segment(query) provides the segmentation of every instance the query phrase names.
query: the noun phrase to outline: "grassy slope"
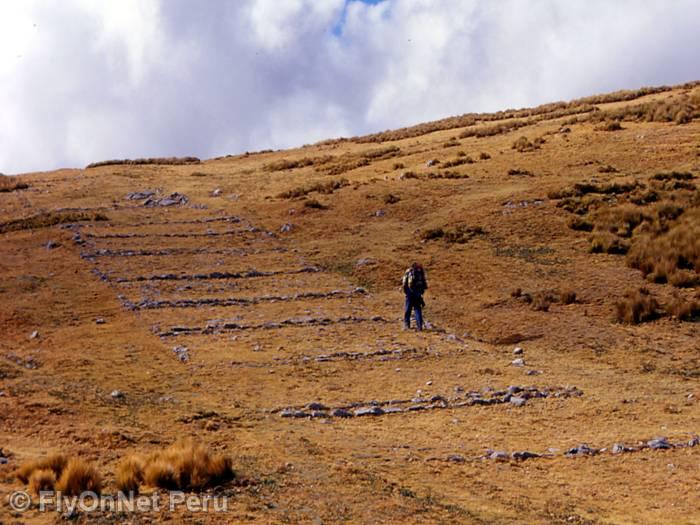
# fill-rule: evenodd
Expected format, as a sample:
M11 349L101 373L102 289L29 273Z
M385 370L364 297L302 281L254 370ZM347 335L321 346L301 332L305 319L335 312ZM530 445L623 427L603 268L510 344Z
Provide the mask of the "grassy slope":
M233 455L240 473L254 483L239 489L229 516L207 516L210 521L328 522L583 523L693 522L698 519L698 449L500 463L476 458L489 449L547 451L586 443L600 447L665 435L678 441L699 430L697 324L664 319L633 327L612 323L614 303L626 290L646 283L620 256L589 253L588 234L567 228L570 216L546 196L580 180L622 181L671 170L699 172L700 123L624 122L622 132L597 131L593 122L572 123L570 134L557 133L567 116L490 137L461 139L458 146L443 147L463 130L451 129L385 143L334 142L293 150L210 160L195 166L111 166L21 176L30 189L0 193L0 222L63 208L84 208L104 214L110 220L82 223L82 234L227 231L235 223L136 225L238 214L251 224L277 233L284 223L293 223L292 231L273 238L258 234L201 238L90 239L95 248L241 248L246 256L220 254L80 259L82 248L71 243L72 230L57 226L3 233L0 266L0 392L0 445L15 456L0 470L0 497L19 487L10 472L19 461L53 450L78 453L97 462L109 481L119 456L152 449L191 434ZM458 384L468 390L511 385L575 385L585 393L581 398L535 401L524 407L472 407L330 422L280 419L271 409L317 401L333 406L349 402L452 393ZM369 297L267 302L253 306L126 311L117 298L247 297L352 288L358 284L370 288ZM393 322L263 330L160 340L153 332L173 326L201 326L213 318L252 324L303 316L381 316ZM420 335L400 331L400 274L412 259L424 261L430 279L427 319L464 340L457 343L436 332ZM102 282L91 271L97 268L117 278L158 273L290 269L319 264L323 273L234 281L143 283ZM337 160L289 170L267 171L264 166L276 161L344 155L343 164L390 145L400 147L400 154L333 176L320 172ZM275 359L344 351L370 351L382 348L417 349L420 359L275 363ZM144 208L123 199L125 193L149 188L180 192L207 208ZM515 287L528 291L574 289L580 301L538 312L509 296ZM275 197L284 191L344 177L350 184L329 194L309 194L329 208L307 209L303 201ZM469 179L400 179L406 170L421 174L447 170L424 166L429 159L454 160L461 149L477 162L451 168ZM459 224L481 227L485 233L463 244L420 240L422 231ZM533 377L510 364L514 344L495 344L506 336L523 336L527 368L543 372ZM519 136L547 139L539 150L521 153L510 147ZM182 365L170 349L178 343L189 347L192 361ZM649 288L663 300L671 296L669 285L651 284ZM677 97L683 89L649 95L645 101ZM124 402L114 402L108 394L116 388L127 393ZM464 464L444 461L455 452L468 459ZM640 103L636 100L600 106L618 108ZM598 173L598 166L610 164L618 173ZM507 175L512 168L530 171L532 176ZM54 250L44 248L49 239L62 243ZM371 259L375 263L357 267L359 259ZM40 521L48 518L33 512L28 518ZM387 205L387 193L401 198ZM30 357L39 367L25 368Z

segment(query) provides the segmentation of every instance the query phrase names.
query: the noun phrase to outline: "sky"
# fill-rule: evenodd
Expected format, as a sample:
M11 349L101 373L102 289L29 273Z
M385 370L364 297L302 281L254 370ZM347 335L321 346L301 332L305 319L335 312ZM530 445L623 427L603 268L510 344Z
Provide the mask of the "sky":
M270 148L287 148L336 137L370 133L459 114L529 106L626 88L700 80L700 0L205 0L0 0L0 172L5 174L83 166L90 162L114 158L193 155L204 158Z

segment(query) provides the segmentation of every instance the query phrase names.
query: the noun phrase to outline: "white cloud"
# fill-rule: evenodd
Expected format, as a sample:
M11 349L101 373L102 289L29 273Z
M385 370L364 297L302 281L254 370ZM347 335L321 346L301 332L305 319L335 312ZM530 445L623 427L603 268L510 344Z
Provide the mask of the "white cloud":
M212 0L204 4L181 0L123 0L118 2L86 0L0 2L0 171L15 172L78 165L103 158L160 155L195 155L206 157L247 150L293 146L333 136L365 133L461 113L535 104L611 90L700 78L700 34L695 27L700 15L700 2L693 0L662 1L552 0L385 0L375 5L341 0Z

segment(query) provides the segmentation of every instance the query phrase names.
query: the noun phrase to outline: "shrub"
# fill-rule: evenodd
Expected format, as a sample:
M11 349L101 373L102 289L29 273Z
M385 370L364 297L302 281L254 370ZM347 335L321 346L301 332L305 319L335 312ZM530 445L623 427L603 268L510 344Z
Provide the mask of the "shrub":
M619 322L627 324L637 324L652 320L658 317L659 304L646 287L632 291L628 291L623 298L615 303L616 318Z
M213 454L203 445L188 440L176 443L165 450L152 455L146 460L144 470L144 481L147 485L167 489L190 490L194 489L198 490L218 485L232 479L234 475L230 458L219 454Z
M595 128L598 131L603 131L610 132L619 131L624 129L619 121L614 120L614 121L605 122Z
M310 185L298 187L281 193L276 196L279 198L285 198L289 199L303 197L311 193L316 192L322 194L331 194L335 191L344 187L349 186L349 181L345 178L341 178L341 179L324 182L320 182Z
M67 457L61 454L53 454L45 458L25 462L15 473L16 477L23 483L28 483L31 476L34 471L43 470L51 470L56 478L60 477L68 461Z
M305 208L322 210L327 209L328 209L328 207L317 200L315 199L309 199L305 201L304 202L304 206Z
M404 167L406 166L402 163L399 162L395 163L392 165L393 170L398 170L406 168Z
M12 192L13 191L28 189L30 184L18 181L11 177L4 176L0 176L0 193Z
M400 201L400 197L397 196L393 194L386 194L383 199L384 203L389 204L394 204Z
M601 173L617 173L618 171L616 168L611 165L607 165L599 166L598 168L598 172Z
M534 143L530 141L527 137L521 136L512 144L512 148L520 152L527 152L536 150L540 147L538 143Z
M575 291L567 289L560 292L559 295L559 300L562 304L567 305L575 303L577 299L577 295Z
M109 218L102 213L90 212L47 212L20 219L14 219L0 224L0 233L48 227L58 224L93 221L105 221Z
M465 156L463 157L459 157L455 159L448 160L441 164L440 169L445 169L465 164L470 164L475 162L470 156Z
M68 462L56 484L57 491L69 496L77 496L86 491L91 491L99 494L101 491L102 480L100 475L94 466L78 458L72 458Z
M30 491L38 495L42 492L51 491L55 491L56 479L56 475L54 471L48 468L44 469L39 469L32 472L29 478L28 483Z
M144 482L144 464L140 457L130 456L120 462L116 474L116 484L118 489L124 493L130 493L128 492L138 493L140 485Z
M602 253L622 255L626 254L629 249L629 243L613 234L608 232L599 232L591 236L591 245L590 249L591 253Z
M530 171L518 168L512 168L508 170L508 175L513 176L533 176L533 175Z
M700 302L690 299L690 300L677 296L665 307L667 313L679 320L684 321L692 321L699 317L700 317Z
M569 228L578 231L592 232L594 225L590 222L580 217L576 216L569 220Z
M470 227L466 225L458 225L452 229L438 228L429 229L423 232L420 236L422 240L426 241L442 239L449 243L456 243L460 244L465 243L474 238L485 234L485 231L480 227Z
M491 158L491 157L488 153L484 152L481 152L479 155L480 160L487 160Z
M199 158L190 156L186 157L168 157L128 159L114 159L96 162L88 164L86 168L92 168L115 165L148 165L152 164L165 165L175 165L198 164L202 162Z

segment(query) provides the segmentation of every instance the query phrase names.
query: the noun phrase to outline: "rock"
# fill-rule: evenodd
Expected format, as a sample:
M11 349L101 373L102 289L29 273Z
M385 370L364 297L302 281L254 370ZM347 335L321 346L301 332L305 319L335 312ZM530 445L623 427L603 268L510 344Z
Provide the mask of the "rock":
M280 232L283 233L287 233L293 230L294 229L294 225L290 223L286 223L280 228Z
M690 447L694 447L700 445L700 437L696 435L695 435L688 441L687 445ZM2 394L1 391L0 394Z
M525 364L525 362L523 358L516 358L510 363L514 366L524 366Z
M9 463L9 459L6 457L0 457L0 465L4 465Z
M426 162L425 166L427 167L431 167L436 165L440 162L436 159L430 159Z
M512 385L507 388L507 394L511 395L511 396L520 392L523 390L522 387L516 385Z
M172 350L176 355L179 360L184 363L188 362L189 360L188 348L184 346L177 346L172 349Z
M307 409L319 411L320 410L327 410L328 408L324 405L320 403L317 402L313 402L307 405Z
M375 217L382 217L386 215L386 213L385 211L380 209L381 210L377 210L374 214Z
M125 395L122 391L118 390L113 390L110 395L113 399L117 400L124 399Z
M368 258L361 258L363 259L359 259L356 263L356 267L360 267L375 264L376 262L375 260Z
M614 454L619 454L631 451L632 449L628 447L621 443L615 443L610 451Z
M404 410L402 408L398 407L389 407L385 409L384 408L384 413L387 414L402 413Z
M280 412L280 416L284 418L303 418L308 416L308 414L301 410L291 408L287 408Z
M376 406L366 407L355 410L354 415L358 417L365 416L375 416L382 415L386 412L380 407Z
M30 336L30 339L37 339L39 336L39 332L35 330L35 332L34 330Z
M146 191L128 193L125 198L127 200L144 200L155 195L156 192L151 190L144 190Z
M657 437L647 442L647 445L650 449L655 450L669 449L673 448L673 445L669 443L666 437Z
M573 456L592 456L597 454L598 450L590 447L585 444L581 444L576 447L571 448L565 452L565 455L570 457Z
M431 386L433 384L432 380L430 380L426 382L427 387L428 386Z
M522 347L517 347L513 350L513 354L516 355L522 355L523 353L524 352Z
M49 240L46 244L45 246L47 250L50 250L55 249L61 246L61 244L52 240Z
M335 417L348 418L352 417L355 415L353 413L348 410L341 408L339 408L332 411L331 415Z
M214 190L213 189L212 196L217 197L221 195L222 195L222 190L219 188L218 188Z
M512 396L509 401L511 404L517 407L521 407L525 405L528 401L526 399L522 397Z
M521 460L521 461L534 458L538 458L542 456L539 454L527 451L516 451L518 452L512 452L511 457L516 460Z
M541 374L541 371L536 370L532 369L534 370L528 370L526 373L526 375L531 376L533 376Z
M462 455L458 454L452 454L447 456L447 461L455 463L464 463L467 461L466 460Z
M500 451L491 451L487 453L487 455L488 459L492 460L501 461L507 461L510 457L506 452Z
M106 321L102 318L97 318L95 321L96 324L101 325L106 323Z

